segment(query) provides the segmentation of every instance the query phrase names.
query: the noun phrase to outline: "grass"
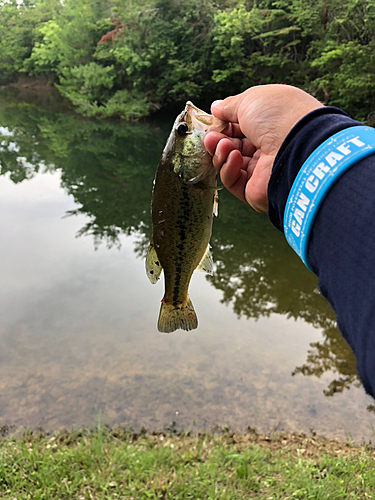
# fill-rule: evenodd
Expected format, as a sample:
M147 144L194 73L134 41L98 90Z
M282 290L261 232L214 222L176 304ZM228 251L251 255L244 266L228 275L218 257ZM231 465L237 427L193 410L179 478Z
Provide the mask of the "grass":
M103 429L99 427L94 431L66 431L47 435L43 433L26 433L18 437L12 436L4 438L0 444L0 498L12 500L31 499L55 500L140 499L247 499L252 498L268 500L285 499L375 499L375 452L368 446L357 447L300 435L283 435L261 436L253 432L238 434L227 432L219 434L188 435L132 433L123 429Z

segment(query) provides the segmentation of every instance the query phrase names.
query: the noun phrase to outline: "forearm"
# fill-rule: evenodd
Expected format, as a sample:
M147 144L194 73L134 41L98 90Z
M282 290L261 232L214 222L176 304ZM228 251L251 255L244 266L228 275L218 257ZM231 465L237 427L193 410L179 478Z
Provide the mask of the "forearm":
M374 156L370 156L349 169L336 183L325 198L314 223L309 243L308 260L311 268L318 277L321 292L331 303L337 315L339 328L356 355L359 373L365 388L370 394L375 395L375 198L374 193L375 185ZM292 130L284 142L275 161L268 189L269 215L272 222L278 229L283 230L283 218L286 201L293 181L304 161L324 140L341 130L359 124L340 111L328 107L314 111L302 119Z

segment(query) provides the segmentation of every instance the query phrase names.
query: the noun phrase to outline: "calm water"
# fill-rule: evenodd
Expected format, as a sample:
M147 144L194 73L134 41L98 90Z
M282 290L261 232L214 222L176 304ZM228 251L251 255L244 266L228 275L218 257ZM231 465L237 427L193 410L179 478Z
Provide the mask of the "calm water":
M69 114L18 101L3 91L0 96L0 270L0 423L51 429L94 425L98 417L105 423L152 429L167 427L210 429L214 424L240 429L303 431L341 439L371 440L375 421L371 408L372 402L357 381L353 356L335 327L334 315L316 288L316 278L306 270L265 216L261 217L221 190L219 216L214 222L212 243L216 269L213 278L195 272L189 291L199 318L199 330L164 335L157 332L156 323L164 284L151 285L145 275L144 258L150 235L150 197L155 170L171 123L132 124L84 121Z

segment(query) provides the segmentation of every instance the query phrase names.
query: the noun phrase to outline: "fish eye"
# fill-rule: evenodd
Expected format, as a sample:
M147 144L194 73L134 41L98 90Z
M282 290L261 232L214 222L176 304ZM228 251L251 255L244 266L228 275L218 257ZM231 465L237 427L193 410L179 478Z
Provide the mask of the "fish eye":
M177 130L178 135L182 136L186 135L189 130L188 126L187 124L183 122L178 125L176 130Z

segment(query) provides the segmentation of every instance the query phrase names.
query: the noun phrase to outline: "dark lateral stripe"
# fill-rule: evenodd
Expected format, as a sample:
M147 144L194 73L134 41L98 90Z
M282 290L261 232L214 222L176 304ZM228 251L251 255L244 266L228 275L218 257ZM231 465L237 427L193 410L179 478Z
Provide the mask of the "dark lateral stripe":
M181 222L178 226L178 230L179 242L177 246L178 248L179 258L177 262L173 293L173 305L175 308L178 304L181 277L182 273L182 255L183 243L185 239L189 221L190 207L190 203L189 194L187 186L183 185L182 188L182 198L181 202L183 209L181 216Z

